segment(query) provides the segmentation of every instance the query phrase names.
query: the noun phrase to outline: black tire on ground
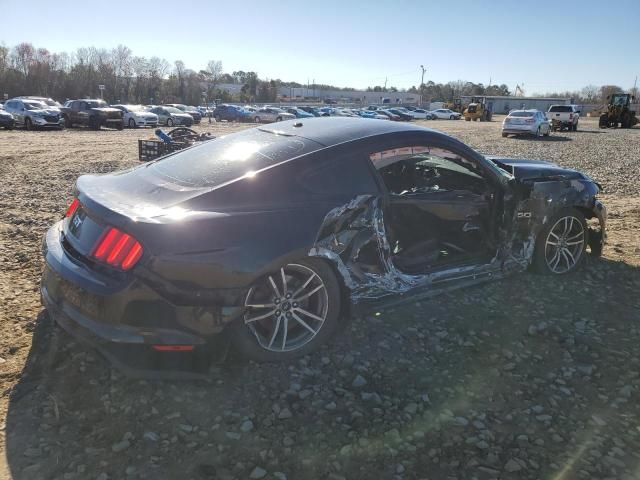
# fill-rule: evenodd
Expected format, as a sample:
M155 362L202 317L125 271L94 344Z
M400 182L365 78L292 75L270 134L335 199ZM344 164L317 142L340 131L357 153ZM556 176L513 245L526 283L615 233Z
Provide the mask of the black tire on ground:
M71 121L69 117L65 116L64 115L64 119L65 127L67 128L71 128L73 127L73 123Z
M254 119L255 124L256 123L260 123L260 117L256 116Z
M137 126L135 120L132 118L130 118L128 122L128 127L131 128L137 128Z
M89 118L89 122L88 124L90 129L95 130L100 130L100 125L99 121L95 118L91 117L93 118Z
M246 324L243 317L236 320L230 327L230 337L232 345L244 358L261 362L270 362L287 361L308 354L327 341L334 334L338 327L341 308L341 302L340 285L333 270L326 261L315 258L305 258L291 264L297 264L313 271L320 279L324 283L327 295L327 306L325 319L315 336L306 343L298 348L293 350L274 352L261 346L256 336ZM259 279L256 284L260 283Z
M218 121L218 123L222 121L222 119L220 115L215 115L214 119L215 119L217 123Z
M607 128L608 126L608 116L605 114L604 114L599 117L599 128Z
M574 208L564 208L551 218L540 231L537 238L531 266L536 273L551 275L570 273L578 269L584 260L585 250L588 240L588 232L586 220L582 212ZM552 252L547 252L547 248L553 248L547 246L547 239L555 240L550 233L553 228L560 223L561 227L564 218L573 218L574 222L577 221L582 228L582 237L583 243L580 252L577 254L578 258L570 269L559 273L553 271L547 262L547 256L552 254ZM574 234L568 238L573 238ZM551 260L556 257L552 256Z
M174 120L172 118L168 118L166 123L167 127L173 127L175 124Z
M450 115L450 120L454 120L455 118L455 116L454 115Z
M504 138L508 137L508 134L503 132L502 135L503 139Z
M122 119L120 122L116 124L116 129L119 130L123 130L124 126L124 122Z
M30 118L26 117L28 118L25 118L24 125L26 130L32 130L33 128L33 124Z
M277 123L278 122L282 121L282 116L281 118L280 116L276 118Z

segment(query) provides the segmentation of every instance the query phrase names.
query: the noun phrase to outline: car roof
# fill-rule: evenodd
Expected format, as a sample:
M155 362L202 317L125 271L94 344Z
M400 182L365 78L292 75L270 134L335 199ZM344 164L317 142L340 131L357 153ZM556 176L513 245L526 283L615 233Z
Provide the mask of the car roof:
M309 118L286 121L257 128L262 130L277 134L302 137L319 143L327 147L368 137L392 133L417 131L422 132L430 132L445 136L438 132L420 126L396 122L371 122L370 120L357 117L340 117L318 118Z

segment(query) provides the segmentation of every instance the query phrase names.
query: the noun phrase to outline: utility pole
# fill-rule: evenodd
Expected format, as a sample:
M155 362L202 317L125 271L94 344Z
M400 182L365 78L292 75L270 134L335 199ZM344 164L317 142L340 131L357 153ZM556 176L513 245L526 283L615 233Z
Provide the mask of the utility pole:
M423 103L424 105L424 75L426 70L424 66L422 65L420 65L421 70L422 70L420 87L421 97L421 107Z

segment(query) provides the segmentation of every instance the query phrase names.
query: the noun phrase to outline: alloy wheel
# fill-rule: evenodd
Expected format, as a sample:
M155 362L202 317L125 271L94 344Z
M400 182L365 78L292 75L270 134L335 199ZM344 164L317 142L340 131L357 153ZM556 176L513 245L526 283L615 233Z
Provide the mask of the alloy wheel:
M550 230L545 243L545 258L547 265L551 272L558 274L566 273L574 268L578 263L583 253L586 239L585 230L582 222L577 218L573 216L566 216L559 219Z
M312 340L321 330L327 317L329 302L329 298L326 286L318 274L309 267L298 264L287 264L276 274L266 276L250 289L245 300L245 309L244 322L263 349L274 352L287 352L299 349Z

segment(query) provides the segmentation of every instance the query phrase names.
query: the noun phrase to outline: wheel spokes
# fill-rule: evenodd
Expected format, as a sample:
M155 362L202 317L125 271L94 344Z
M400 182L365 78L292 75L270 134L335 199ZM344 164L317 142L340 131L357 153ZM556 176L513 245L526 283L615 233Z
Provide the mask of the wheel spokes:
M284 322L283 329L283 333L282 346L281 350L285 351L288 331L288 319L285 315L285 317L283 317Z
M260 315L256 317L250 318L245 318L245 324L251 323L257 321L262 320L274 315L276 311L277 310L273 309L265 314Z
M294 310L315 320L322 322L324 322L324 318L323 318L312 313L304 309L298 307Z
M316 276L315 271L306 281L303 285L294 292L292 296L295 298L299 295L299 293L303 291Z
M299 297L295 298L295 300L299 301L310 297L312 295L324 288L324 284L321 284L309 292Z
M283 295L286 295L287 293L287 282L284 270L284 267L280 268L283 285Z
M292 312L292 317L301 325L309 331L314 335L317 333L314 329L305 322L294 312Z
M279 329L281 321L281 317L279 316L278 315L276 322L276 324L274 328L273 333L270 339L268 346L268 348L271 348L277 336Z
M273 290L276 295L276 297L280 297L282 296L279 291L271 275L268 278L271 286Z

